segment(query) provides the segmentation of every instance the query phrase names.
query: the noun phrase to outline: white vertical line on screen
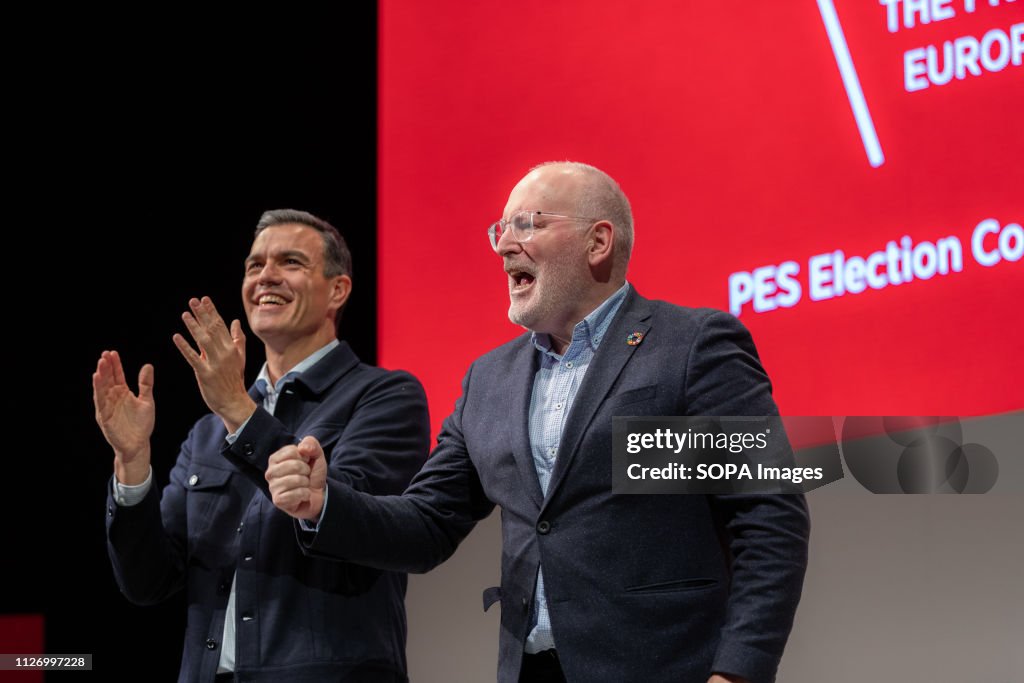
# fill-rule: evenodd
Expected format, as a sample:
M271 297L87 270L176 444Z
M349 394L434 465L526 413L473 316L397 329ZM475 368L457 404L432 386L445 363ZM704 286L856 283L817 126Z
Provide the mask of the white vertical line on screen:
M877 135L847 44L841 25L832 0L817 0L817 4L822 17L851 107L870 165L874 168L881 166L885 160Z

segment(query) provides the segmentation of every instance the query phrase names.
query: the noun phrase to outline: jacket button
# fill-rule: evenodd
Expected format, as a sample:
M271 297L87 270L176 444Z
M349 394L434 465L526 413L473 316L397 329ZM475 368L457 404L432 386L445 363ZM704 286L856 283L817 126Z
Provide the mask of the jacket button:
M252 560L253 559L253 555L251 554L246 554L243 558L243 560L247 562Z
M546 520L541 520L537 525L537 532L543 535L548 534L551 528L551 524Z
M245 456L251 456L254 454L255 450L252 443L247 442L242 445L242 451Z
M112 517L114 513L114 509L113 506L109 506L108 504L107 513L108 511L108 516Z
M522 607L524 612L527 612L529 609L529 603L526 597L523 597L521 601L522 601Z
M206 640L206 646L208 650L215 650L217 647L217 643L214 639L210 638Z
M199 476L196 474L194 474L189 477L188 483L190 486L194 486L198 484L200 480Z

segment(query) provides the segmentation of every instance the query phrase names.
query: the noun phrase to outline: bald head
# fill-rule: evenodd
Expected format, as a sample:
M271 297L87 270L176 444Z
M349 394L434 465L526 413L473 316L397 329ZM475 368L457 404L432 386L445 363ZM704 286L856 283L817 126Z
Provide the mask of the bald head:
M616 274L624 278L634 242L633 218L629 201L616 181L598 168L581 162L563 161L548 161L534 167L520 183L549 179L553 191L559 190L571 194L570 205L565 210L579 216L608 221L614 226L615 240L614 262Z

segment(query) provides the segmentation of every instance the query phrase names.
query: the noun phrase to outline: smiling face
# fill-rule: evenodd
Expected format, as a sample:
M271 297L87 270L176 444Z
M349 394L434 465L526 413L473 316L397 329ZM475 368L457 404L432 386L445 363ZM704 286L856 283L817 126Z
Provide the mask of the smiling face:
M242 298L250 329L268 346L282 353L290 348L315 350L335 337L334 317L348 295L351 282L348 276L325 277L324 272L324 242L320 233L309 226L289 223L266 228L257 235L245 264L245 274L242 286Z
M563 338L590 310L580 312L580 301L591 282L587 259L586 222L537 216L533 238L525 243L516 242L509 231L504 232L498 246L508 278L510 300L509 317L512 322L532 330ZM539 168L529 174L513 189L503 213L505 219L522 210L541 211L576 216L581 178L578 173L557 164Z

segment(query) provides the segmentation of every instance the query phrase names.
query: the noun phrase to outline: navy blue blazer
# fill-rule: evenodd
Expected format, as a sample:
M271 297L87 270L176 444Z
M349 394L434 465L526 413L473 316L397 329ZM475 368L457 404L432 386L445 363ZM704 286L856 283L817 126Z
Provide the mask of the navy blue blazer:
M666 681L704 683L713 671L743 676L755 683L772 681L792 625L806 566L809 519L802 495L612 495L612 417L616 415L777 415L769 383L748 332L732 315L707 309L696 310L644 299L631 290L591 362L566 423L547 496L543 498L531 454L528 432L529 403L539 356L527 333L474 361L463 382L463 394L443 428L432 456L401 497L373 497L337 481L329 483L328 504L317 533L299 537L311 555L338 557L387 570L423 572L446 560L476 523L498 505L502 512L502 570L500 590L492 593L502 602L498 681L514 683L518 677L539 564L543 565L553 635L564 672L569 682ZM633 331L645 334L639 346L625 344Z
M187 590L188 614L179 681L213 681L218 663L232 576L236 576L236 673L244 681L406 681L405 575L309 557L298 549L290 517L273 507L264 476L269 454L310 434L317 437L329 457L329 479L352 490L376 494L399 494L422 465L429 447L429 424L425 394L419 382L409 373L383 370L361 363L345 342L299 376L280 397L273 416L259 406L233 445L227 445L224 424L213 414L200 418L185 441L161 496L154 487L138 506L118 507L108 493L107 510L108 549L118 585L129 600L141 604L155 604L183 587Z

